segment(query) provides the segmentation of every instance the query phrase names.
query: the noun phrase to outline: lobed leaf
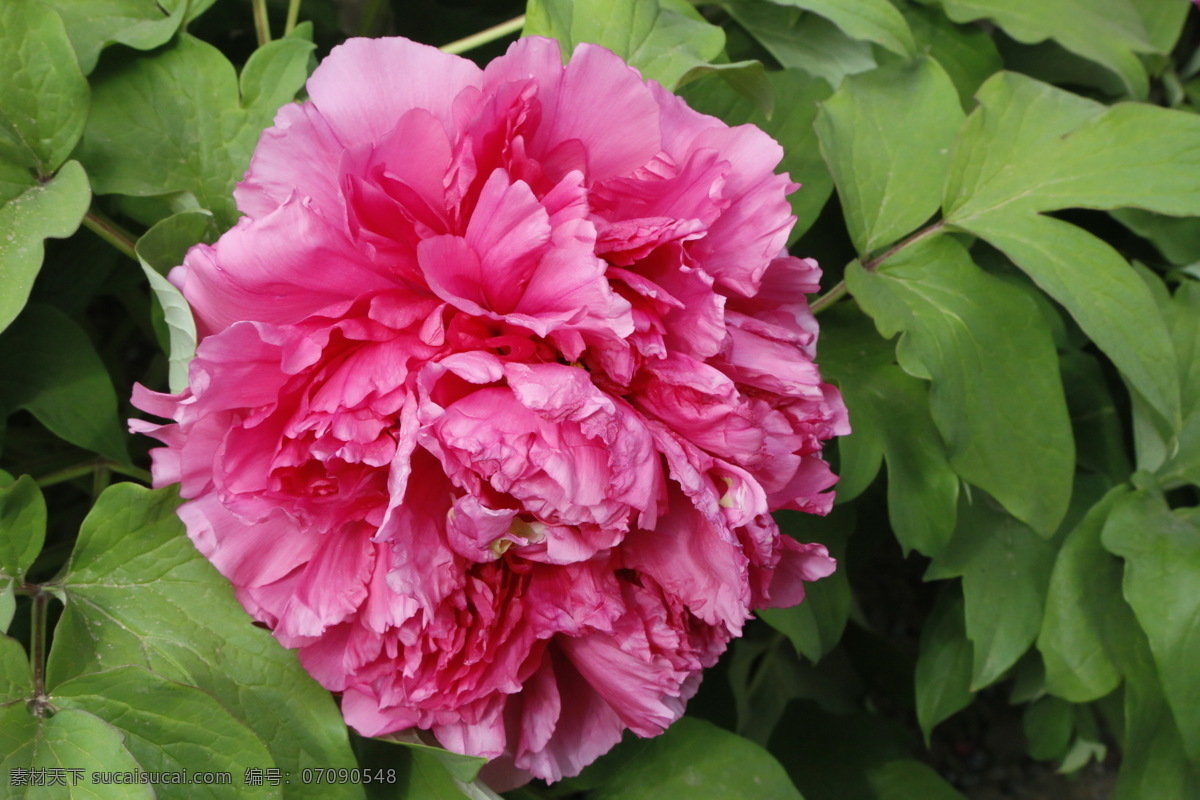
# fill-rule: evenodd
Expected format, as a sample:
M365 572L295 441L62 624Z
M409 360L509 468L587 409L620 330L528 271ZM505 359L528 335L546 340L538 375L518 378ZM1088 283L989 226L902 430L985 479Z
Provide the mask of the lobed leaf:
M1191 800L1200 790L1200 770L1188 762L1180 732L1166 700L1145 635L1136 627L1131 629L1121 666L1126 678L1123 714L1124 742L1137 744L1126 748L1113 796L1114 800L1141 800L1148 797L1157 800Z
M307 77L307 62L314 45L297 38L275 40L256 51L244 69L240 87L233 67L217 49L184 33L169 46L101 70L93 76L92 108L77 155L89 169L95 193L149 196L188 191L227 228L238 217L231 190L244 173L261 131L269 124L279 105L293 98Z
M1200 485L1200 282L1185 279L1177 288L1170 300L1159 304L1163 307L1178 363L1183 406L1182 411L1183 419L1171 441L1163 443L1165 457L1155 472L1166 485L1182 482ZM1139 413L1135 405L1134 414Z
M1101 535L1104 547L1125 560L1124 593L1148 641L1167 703L1177 724L1187 756L1195 764L1200 765L1200 675L1194 667L1200 662L1200 595L1195 591L1200 582L1200 521L1194 512L1173 512L1160 495L1143 490L1125 495L1114 504Z
M1024 77L1004 72L988 81L979 92L980 107L968 119L956 145L945 192L945 217L950 226L982 236L1001 250L1071 314L1083 330L1172 426L1180 421L1179 390L1170 338L1149 292L1116 251L1092 235L1062 221L1036 216L1040 212L1072 207L1105 208L1133 206L1167 214L1200 214L1200 196L1193 190L1200 178L1200 116L1138 104L1102 105Z
M22 645L17 640L0 634L0 708L16 702L24 708L24 701L32 697L32 670L27 653Z
M72 708L65 708L48 717L38 718L29 713L23 703L0 708L0 752L8 755L0 763L0 772L10 777L15 769L61 770L66 790L55 795L76 800L148 800L157 797L151 784L124 784L93 782L90 778L92 772L140 772L137 761L125 746L120 732L103 720L87 712ZM8 786L12 800L47 797L43 786Z
M908 800L919 797L923 800L965 800L964 796L953 788L938 772L926 764L912 759L902 759L890 762L868 772L868 779L879 800Z
M945 235L925 239L897 253L872 273L853 263L845 273L849 289L886 338L904 332L897 346L898 363L909 375L931 381L930 404L933 419L949 449L951 465L961 477L992 494L1008 511L1046 537L1056 529L1068 506L1074 467L1073 441L1052 341L1045 319L1026 294L976 267L962 245Z
M0 74L5 78L0 83L0 160L32 169L40 176L49 176L66 160L82 133L88 112L88 84L80 70L62 21L53 9L35 0L6 0L0 6Z
M923 625L920 642L920 650L915 669L916 710L919 724L928 746L931 731L942 721L966 707L971 701L972 645L965 635L964 607L962 598L955 592L943 592Z
M877 64L870 43L851 38L822 16L805 13L794 7L780 6L766 0L738 0L724 4L723 8L786 69L796 69L822 79L835 89L847 75L862 73L875 68Z
M565 55L569 55L577 44L587 41L604 46L638 69L646 80L655 80L667 88L674 88L688 72L715 59L724 49L725 37L722 29L707 22L684 0L529 0L523 35L538 35L559 39Z
M915 53L916 46L911 32L902 14L887 0L770 0L776 4L795 7L817 14L831 21L851 38L873 42L901 56L910 57Z
M244 796L281 797L281 787L244 785L243 777L248 767L267 769L275 765L265 745L252 731L232 716L215 698L193 687L169 681L142 667L123 666L74 678L52 688L49 698L60 714L63 709L79 709L108 722L122 734L125 748L136 761L141 772L207 772L228 773L233 781L216 785L157 786L157 797L231 798Z
M858 253L864 257L904 236L934 214L939 207L952 142L964 118L953 83L936 61L924 57L913 63L883 67L860 75L847 77L832 97L823 102L815 122L820 149L837 186L850 235ZM906 119L906 124L896 125L897 119Z
M804 602L787 608L772 608L759 610L756 615L789 638L797 652L815 664L839 644L849 616L852 599L849 581L845 569L840 569L830 576L806 585ZM846 541L853 529L853 516L842 507L825 518L812 518L788 512L778 512L777 516L785 536L794 531L795 538L807 542L819 542L825 545L833 557L844 565Z
M964 110L974 107L974 95L990 76L1002 69L1003 63L992 37L982 27L971 25L957 25L936 10L917 6L911 6L903 10L904 16L916 40L918 52L923 53L938 62L954 84Z
M42 266L45 238L64 238L74 234L87 211L91 198L88 179L81 166L75 161L66 163L54 178L43 184L36 181L26 170L0 162L0 286L0 332L8 327L24 307L35 279Z
M886 456L888 467L887 509L893 532L905 552L915 549L928 556L936 556L948 543L955 527L959 481L949 463L945 445L931 417L927 384L904 373L894 362L894 350L868 329L868 319L845 304L830 309L822 318L821 364L824 375L838 385L853 421L852 433L839 439L839 501L849 491L852 497L874 478L881 457Z
M165 278L171 268L181 264L187 249L202 241L212 242L217 233L214 217L205 211L178 213L157 223L138 240L135 251L160 309L167 334L164 348L168 355L170 392L179 392L186 388L188 380L188 366L195 352L197 337L195 322L188 304L181 291Z
M85 75L92 72L102 50L110 44L121 44L141 50L150 50L168 42L184 22L189 8L189 0L89 0L83 3L76 0L48 0L61 17L71 43L78 57L80 66Z
M1108 553L1101 544L1101 531L1113 507L1128 490L1120 486L1107 493L1068 534L1054 563L1045 604L1045 612L1037 642L1046 670L1046 691L1077 704L1101 698L1116 689L1122 679L1119 666L1121 638L1136 621L1118 590L1123 575L1120 561Z
M35 481L27 475L22 475L16 482L0 487L0 632L7 630L15 609L14 589L24 582L26 572L42 549L46 526L46 508L44 499Z
M1156 51L1156 47L1149 40L1142 17L1133 0L1057 0L1051 3L1040 0L939 0L948 17L959 24L984 19L991 20L1016 40L1030 44L1052 38L1067 49L1106 67L1121 78L1129 94L1143 99L1148 93L1148 77L1136 54Z
M1047 590L1057 548L1018 520L991 507L986 497L976 497L973 502L964 497L960 501L957 529L947 550L937 558L926 573L926 580L962 576L966 634L973 645L971 690L981 689L999 680L1032 645L1040 630Z
M129 463L122 426L117 417L117 398L107 371L86 333L73 320L51 306L32 303L0 338L0 415L6 416L19 409L27 410L56 435L78 446L122 463Z
M302 767L351 768L355 765L342 720L330 697L300 667L294 653L283 649L267 632L256 627L234 599L231 587L192 546L174 512L178 501L174 490L153 491L126 482L106 489L84 522L75 549L60 581L67 603L56 633L47 668L51 685L82 675L126 665L143 666L168 679L195 686L211 694L264 741L277 766L296 775ZM291 783L289 797L362 797L359 786Z
M620 769L610 774L609 779L594 790L590 796L595 800L663 800L694 798L696 787L703 786L706 793L730 800L757 800L767 797L783 800L803 800L777 761L765 750L753 743L702 720L686 717L673 724L663 735L615 751L612 757L620 760Z

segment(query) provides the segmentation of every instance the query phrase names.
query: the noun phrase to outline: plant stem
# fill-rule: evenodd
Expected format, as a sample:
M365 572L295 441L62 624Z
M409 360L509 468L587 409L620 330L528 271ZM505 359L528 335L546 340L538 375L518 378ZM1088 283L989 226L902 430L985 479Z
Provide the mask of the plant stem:
M460 54L492 42L519 31L525 24L525 14L492 27L442 46L440 49L444 52L452 54Z
M83 225L125 255L136 261L137 257L134 249L135 237L100 212L93 209L88 211L83 220Z
M267 15L266 0L252 0L253 14L258 46L262 46L271 41L268 17Z
M357 36L369 36L373 31L382 6L384 4L383 0L368 0L366 7L359 19Z
M31 704L31 710L38 717L45 716L50 704L46 695L45 678L45 651L47 616L47 607L50 595L41 586L37 586L32 598L31 625L31 648L30 656L33 675L34 695Z
M846 281L840 281L827 292L819 297L810 304L810 310L815 315L819 314L826 308L839 300L848 293Z
M101 470L123 475L148 484L153 480L149 472L136 467L124 465L107 459L96 459L60 469L43 476L36 481L39 487L44 488L53 485L89 475L94 475L94 482L102 479L96 473Z
M300 4L300 0L289 0L289 5L287 13L283 35L288 36L293 30L297 23Z
M875 258L866 259L861 262L862 268L869 272L875 271L878 267L898 252L912 245L941 231L945 224L945 220L941 220L914 233L885 251ZM810 303L810 312L817 315L849 293L845 280L841 280L826 293Z
M862 267L867 271L873 271L879 266L900 251L920 241L941 231L945 224L944 219L914 233L905 239L899 242L875 258L862 261Z

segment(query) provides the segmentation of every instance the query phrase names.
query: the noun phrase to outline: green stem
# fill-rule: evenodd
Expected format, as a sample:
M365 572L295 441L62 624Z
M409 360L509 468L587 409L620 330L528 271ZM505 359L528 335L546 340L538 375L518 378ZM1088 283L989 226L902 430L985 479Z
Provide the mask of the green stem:
M383 0L368 0L366 7L359 19L357 36L369 36L373 31L382 6L384 4Z
M83 225L125 255L136 261L137 257L134 248L136 238L100 212L92 209L83 217Z
M258 46L262 46L271 41L268 17L267 15L266 0L252 0L253 14Z
M300 0L289 0L289 5L287 13L283 35L286 37L293 31L297 23L300 4Z
M106 464L96 464L93 468L92 497L94 502L107 487L111 479L112 470Z
M844 280L839 282L827 292L819 297L810 304L810 310L815 315L819 314L826 308L839 300L849 292Z
M785 642L785 637L782 633L775 631L760 661L754 674L751 678L747 687L747 695L752 697L761 689L772 662L776 658L779 647Z
M460 54L505 37L521 30L525 22L525 16L522 15L467 37L454 41L439 48L444 52L452 54Z
M46 694L45 677L45 651L47 619L47 607L50 595L40 585L33 595L31 616L32 626L30 657L33 674L34 694L31 704L31 711L40 718L46 715L50 705Z
M43 488L90 475L93 476L93 489L97 482L102 479L97 473L101 470L126 476L147 484L152 483L152 475L147 471L136 467L124 465L107 459L96 459L67 467L44 475L36 481L39 487Z
M875 271L878 267L899 252L924 239L939 233L946 224L943 219L916 232L893 246L874 258L865 259L861 263L862 268L869 272ZM848 288L846 282L842 280L810 304L810 310L815 315L832 305L848 294Z
M879 266L897 253L910 246L941 231L946 224L944 220L939 221L914 233L874 258L862 261L862 267L867 271L873 271Z

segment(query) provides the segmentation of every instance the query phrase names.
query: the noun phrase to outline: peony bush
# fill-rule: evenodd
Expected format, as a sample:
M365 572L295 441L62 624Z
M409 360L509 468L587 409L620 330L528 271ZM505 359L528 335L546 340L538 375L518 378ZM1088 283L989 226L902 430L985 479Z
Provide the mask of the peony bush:
M881 800L1026 796L1190 800L1200 795L1197 681L1200 289L1200 12L1187 0L1015 3L1010 0L458 0L450 2L4 0L0 19L0 796L644 800Z

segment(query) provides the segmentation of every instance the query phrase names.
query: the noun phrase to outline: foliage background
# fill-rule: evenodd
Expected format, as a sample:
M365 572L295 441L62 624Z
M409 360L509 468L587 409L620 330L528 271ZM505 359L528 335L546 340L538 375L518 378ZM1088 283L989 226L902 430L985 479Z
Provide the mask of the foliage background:
M185 304L163 276L195 241L211 241L236 220L230 192L276 107L295 98L318 58L349 34L400 34L439 46L526 12L525 32L604 44L708 114L763 126L786 147L785 167L799 182L792 252L818 257L827 272L819 312L822 370L843 390L855 431L831 450L841 477L838 506L828 518L782 516L794 536L826 543L843 565L798 608L765 612L709 676L685 719L658 740L628 740L573 781L512 791L509 797L879 799L987 797L963 762L986 747L987 729L1019 716L1027 755L1070 774L1102 761L1118 800L1200 798L1200 360L1200 24L1184 0L764 0L568 0L407 2L304 0L296 29L280 37L288 3L266 3L275 40L259 47L251 2L223 0L5 0L0 6L0 400L0 704L0 796L494 798L475 777L479 760L453 757L419 742L366 741L347 733L333 702L266 633L250 624L222 580L182 536L173 491L145 489L148 443L123 432L132 383L179 387L195 337ZM13 779L20 769L230 771L233 786L27 788ZM368 784L303 770L359 768L388 780ZM481 63L504 49L503 39L470 51Z

